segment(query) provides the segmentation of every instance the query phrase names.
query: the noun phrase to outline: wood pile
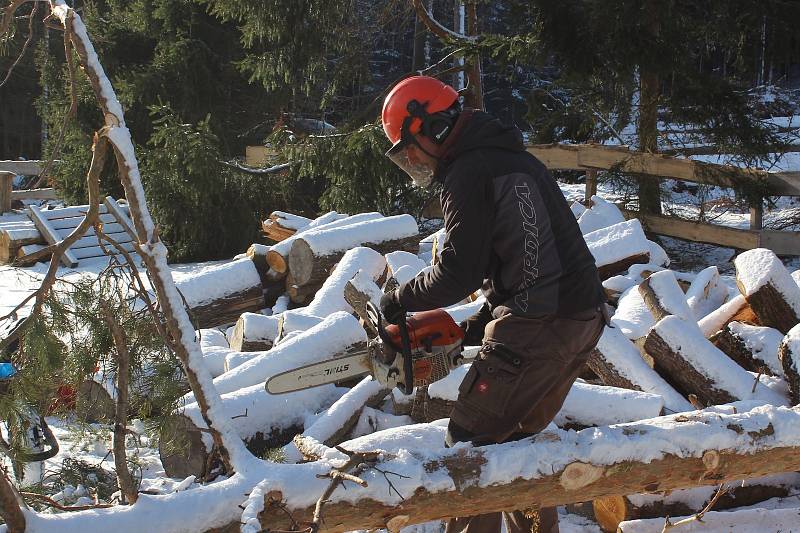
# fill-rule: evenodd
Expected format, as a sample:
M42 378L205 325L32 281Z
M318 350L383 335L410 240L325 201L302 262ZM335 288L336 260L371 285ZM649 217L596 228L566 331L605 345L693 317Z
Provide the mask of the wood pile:
M207 313L206 327L234 323L225 339L204 329L203 352L223 404L242 440L255 452L276 449L284 462L297 463L338 456L335 446L413 446L409 432L418 431L442 445L444 427L469 364L454 370L449 376L408 396L384 389L369 377L276 396L266 393L265 382L273 375L307 364L363 350L368 336L364 322L366 302L375 303L385 291L431 267L435 248L442 246L442 235L422 241L416 223L408 216L388 217L365 213L349 216L328 214L312 220L274 214L270 226L294 230L272 246L254 246L237 263L237 287L260 286L263 308L237 313ZM760 249L741 254L736 262L737 284L731 284L712 266L696 274L668 270L669 259L658 245L646 239L637 220L625 220L601 199L595 198L592 208L577 211L579 223L599 267L608 293L615 293L616 311L587 363L593 380L576 382L549 431L566 440L599 428L593 439L620 428L624 435L646 434L654 427L687 427L714 416L731 417L753 410L798 404L800 396L800 286L770 250ZM721 480L739 480L728 496L715 501L721 510L790 493L800 482L792 474L757 478L791 469L782 451L765 459L706 452L701 459L677 453L655 466L643 460L630 463L631 477L586 463L535 486L516 482L476 500L475 509L489 509L501 491L523 490L538 502L566 503L593 500L594 515L605 531L616 531L624 521L698 512L712 498L708 487ZM174 424L162 434L162 462L169 476L205 475L216 467L213 447L192 392L184 397L185 408L174 416ZM356 512L346 503L329 504L326 531L379 527L374 513L390 513L384 508ZM755 430L736 421L725 428L754 442L769 438L770 427ZM480 298L446 309L458 323L474 313L484 301ZM414 507L423 490L403 507L411 513L410 523L446 514ZM564 487L594 486L598 475L619 481L577 494L564 495ZM265 503L260 523L282 528L284 519ZM274 285L270 306L265 305L266 283ZM303 517L306 510L297 508L295 516ZM221 290L215 301L225 300Z

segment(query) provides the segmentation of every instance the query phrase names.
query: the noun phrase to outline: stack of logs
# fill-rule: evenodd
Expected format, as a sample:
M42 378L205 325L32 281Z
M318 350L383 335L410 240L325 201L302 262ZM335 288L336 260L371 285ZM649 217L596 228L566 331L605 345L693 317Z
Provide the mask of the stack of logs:
M224 404L243 440L257 453L280 447L284 461L299 462L352 437L398 425L437 420L448 416L466 367L454 371L446 380L408 396L385 390L369 378L291 393L277 401L264 390L264 382L282 371L364 349L365 302L377 302L383 292L427 266L416 256L421 238L412 217L384 217L374 212L348 216L331 212L313 220L274 212L264 229L278 241L273 246L253 245L244 258L256 272L269 314L253 308L240 315L224 337L216 330L202 330L204 355ZM617 244L609 253L609 240L595 230L597 249L608 258L604 279L625 271L642 276L634 292L650 323L645 335L635 338L622 327L608 327L590 358L583 382L576 383L555 423L564 430L622 423L711 406L725 414L763 404L794 405L800 400L800 325L800 286L770 250L747 251L736 259L738 294L731 294L714 266L692 277L651 265L630 266L648 261L650 253L636 236L637 250ZM189 453L166 446L161 450L164 467L170 477L208 474L212 445L192 393L184 398L186 406L162 441L182 440L191 444ZM689 491L675 491L669 496L622 495L595 500L590 510L605 531L615 531L622 520L696 512L702 498ZM797 480L784 477L753 480L715 502L719 509L788 494ZM448 310L458 322L481 305L481 300ZM637 224L615 223L626 240L639 231ZM303 427L309 413L319 413L312 425ZM631 298L623 296L619 306L630 305Z

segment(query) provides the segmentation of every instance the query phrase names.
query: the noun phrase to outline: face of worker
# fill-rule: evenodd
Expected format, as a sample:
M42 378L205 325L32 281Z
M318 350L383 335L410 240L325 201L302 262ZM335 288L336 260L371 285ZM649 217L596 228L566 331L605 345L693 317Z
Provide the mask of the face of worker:
M420 147L412 143L410 143L397 152L388 154L391 160L410 176L415 186L425 188L430 186L437 163L436 159L424 152Z

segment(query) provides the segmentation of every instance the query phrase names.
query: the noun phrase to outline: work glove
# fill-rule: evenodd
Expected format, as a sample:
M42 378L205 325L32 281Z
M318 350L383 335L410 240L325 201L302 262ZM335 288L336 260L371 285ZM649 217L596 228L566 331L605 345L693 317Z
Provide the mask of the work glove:
M490 307L488 303L484 303L478 311L467 319L459 324L464 333L463 345L467 346L479 346L482 344L486 325L493 319Z
M399 303L399 295L397 289L384 294L381 298L379 305L381 313L387 322L398 325L404 320L405 320L406 312L405 308Z

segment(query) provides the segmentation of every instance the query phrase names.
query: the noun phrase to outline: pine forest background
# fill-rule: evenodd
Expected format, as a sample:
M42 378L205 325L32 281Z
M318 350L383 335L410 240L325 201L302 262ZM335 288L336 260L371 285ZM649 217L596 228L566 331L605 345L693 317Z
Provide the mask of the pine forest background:
M530 143L621 141L647 151L658 150L657 122L690 130L703 142L750 165L765 166L785 148L785 135L769 118L796 115L800 92L800 7L797 2L777 0L578 0L482 1L463 5L457 0L419 0L443 26L478 36L474 39L440 38L427 31L409 0L78 0L71 2L85 20L102 62L125 108L126 119L138 151L147 198L175 261L229 258L259 239L259 221L276 208L309 215L323 210L419 213L432 193L411 189L409 180L381 155L389 147L378 121L383 96L396 80L420 70L460 87L466 82L457 65L479 63L482 71L482 104L486 110L522 129ZM52 183L68 203L85 203L84 179L90 157L91 135L102 123L85 77L70 88L61 31L43 29L36 2L23 7L10 38L0 43L0 159L59 159ZM288 164L264 172L241 167L245 146L269 143L276 155L266 166ZM658 187L637 189L641 209L660 210ZM104 179L104 193L123 196L111 164ZM78 96L77 113L69 116L71 90ZM622 131L634 131L633 138L621 138Z

